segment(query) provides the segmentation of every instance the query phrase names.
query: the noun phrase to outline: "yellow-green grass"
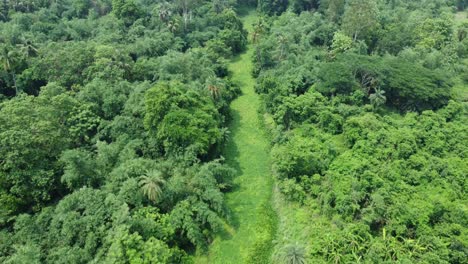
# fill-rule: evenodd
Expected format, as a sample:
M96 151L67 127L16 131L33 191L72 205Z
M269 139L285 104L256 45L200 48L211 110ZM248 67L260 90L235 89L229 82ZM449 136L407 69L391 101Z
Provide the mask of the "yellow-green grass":
M252 76L252 62L253 48L249 45L246 51L232 60L229 67L232 80L242 88L242 95L232 102L231 107L233 119L230 125L231 138L224 152L227 163L238 170L238 174L234 180L234 189L225 196L226 203L231 213L231 217L225 226L223 231L216 236L207 253L198 252L194 259L196 263L208 263L213 264L217 263L228 264L248 263L255 251L256 246L260 252L259 244L263 243L261 260L255 259L255 263L269 263L268 256L273 234L271 234L275 219L265 219L271 218L271 199L273 184L270 167L269 143L262 127L258 112L260 105L260 99L254 90L255 80ZM251 10L242 18L247 30L251 29L256 17L255 11Z

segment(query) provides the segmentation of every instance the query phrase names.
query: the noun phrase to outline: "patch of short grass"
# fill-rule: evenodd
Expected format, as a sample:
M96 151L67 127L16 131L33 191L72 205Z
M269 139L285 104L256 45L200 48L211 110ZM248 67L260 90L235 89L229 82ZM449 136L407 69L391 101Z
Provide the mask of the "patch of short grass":
M276 227L276 217L271 206L271 200L273 184L270 167L269 144L259 120L258 110L261 104L259 96L254 91L255 80L252 76L252 62L253 48L249 46L247 51L233 59L230 66L232 80L242 88L242 95L232 102L231 107L233 118L230 126L231 134L231 140L227 145L224 153L227 163L238 170L238 174L234 181L234 188L232 192L226 194L225 198L231 217L225 231L219 233L211 245L207 254L201 254L193 258L196 263L220 263L224 264L235 263L269 263L269 257L271 253L271 245ZM256 18L256 12L251 10L243 19L248 31Z

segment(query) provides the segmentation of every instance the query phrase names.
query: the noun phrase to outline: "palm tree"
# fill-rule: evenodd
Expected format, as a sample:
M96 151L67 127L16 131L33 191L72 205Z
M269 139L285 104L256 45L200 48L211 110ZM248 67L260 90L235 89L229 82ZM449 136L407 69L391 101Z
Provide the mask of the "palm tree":
M277 263L284 264L305 264L307 263L306 258L306 251L305 247L296 242L296 243L287 244L287 245L280 249L277 253L275 257Z
M286 51L288 44L288 40L284 35L280 34L278 37L278 43L280 50L279 59L281 60L283 59L286 52Z
M266 29L263 19L260 18L253 26L252 38L252 42L255 44L257 44L260 39L261 36L265 33Z
M261 66L262 65L261 60L261 56L260 49L258 46L259 41L262 36L266 31L266 27L264 23L263 19L260 18L253 26L252 37L252 41L255 46L256 46L255 51L256 49L256 58L258 64L259 62Z
M2 45L0 48L0 61L4 70L7 72L9 72L11 68L11 52L7 46L6 45Z
M379 106L384 104L386 101L385 91L380 89L376 88L374 93L369 96L369 98L373 107L375 108L379 107Z
M174 33L178 30L179 26L179 24L177 20L172 20L170 21L169 21L167 25L170 32Z
M26 58L36 56L38 52L38 50L35 44L29 39L28 39L24 36L20 38L21 43L16 45L17 46L19 50L21 55L22 55Z
M165 181L161 172L157 170L151 170L146 173L146 175L140 177L140 181L139 183L144 195L151 201L155 203L158 200L162 193L162 186L165 182Z
M216 77L209 77L206 82L207 88L211 96L214 100L218 99L221 95L221 92L225 85L222 80Z
M16 75L14 71L14 66L17 61L17 52L16 52L12 49L6 45L2 45L0 48L0 62L2 66L4 71L8 74L11 74L13 80L13 84L15 88L16 94L17 95L18 94L18 90L16 82Z
M159 17L161 21L166 22L167 22L170 16L171 16L171 12L170 10L167 2L166 2L160 6L159 11Z

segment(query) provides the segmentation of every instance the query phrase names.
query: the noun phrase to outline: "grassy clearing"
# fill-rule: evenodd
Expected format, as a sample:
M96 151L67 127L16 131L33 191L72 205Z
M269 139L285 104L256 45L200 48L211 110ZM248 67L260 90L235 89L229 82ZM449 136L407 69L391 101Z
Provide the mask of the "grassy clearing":
M195 263L221 263L225 264L234 263L269 263L272 239L276 223L276 218L271 207L271 199L273 184L270 167L269 143L260 122L258 111L260 104L260 99L254 90L255 79L251 76L253 48L249 46L246 52L233 59L230 68L233 81L239 84L242 89L242 95L231 103L233 118L230 128L231 132L231 139L227 146L224 154L228 164L237 169L239 173L234 182L235 186L234 190L226 195L226 202L232 216L225 228L215 239L209 249L208 254L194 257ZM257 14L253 11L249 11L243 18L246 29L250 30Z

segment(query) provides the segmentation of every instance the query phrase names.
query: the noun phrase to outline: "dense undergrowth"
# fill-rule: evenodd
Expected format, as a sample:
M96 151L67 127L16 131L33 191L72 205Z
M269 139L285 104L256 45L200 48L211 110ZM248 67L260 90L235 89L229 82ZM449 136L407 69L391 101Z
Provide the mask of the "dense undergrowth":
M220 154L222 148L229 136L228 124L231 117L228 104L240 93L240 88L232 83L228 74L228 59L245 49L247 35L236 13L237 2L187 1L86 0L82 1L3 1L0 5L0 170L0 263L175 263L190 262L188 255L196 249L205 250L213 239L215 231L220 230L229 214L223 194L233 188L232 180L237 171L225 163Z
M313 7L285 8L278 7L266 13L280 16L260 18L254 27L257 39L254 60L256 67L254 73L258 76L256 90L262 95L266 111L274 122L270 129L274 144L272 155L279 193L275 197L275 205L279 214L279 227L274 260L281 262L294 259L314 263L418 263L464 263L468 255L467 235L466 180L467 170L467 103L463 98L466 88L468 40L464 34L467 24L454 19L454 8L448 3L429 1L419 5L415 2L355 0L351 1L325 1ZM343 9L336 8L341 3Z

